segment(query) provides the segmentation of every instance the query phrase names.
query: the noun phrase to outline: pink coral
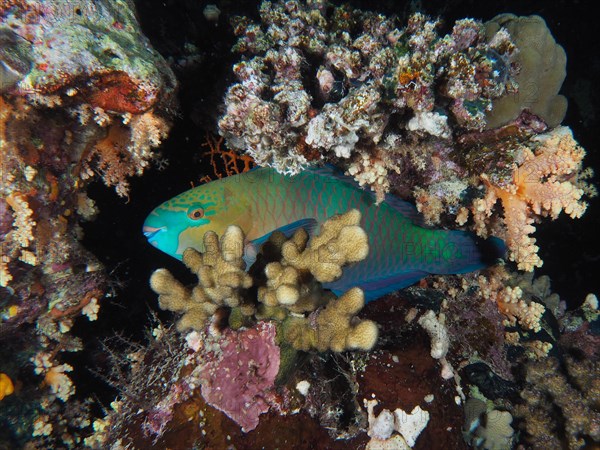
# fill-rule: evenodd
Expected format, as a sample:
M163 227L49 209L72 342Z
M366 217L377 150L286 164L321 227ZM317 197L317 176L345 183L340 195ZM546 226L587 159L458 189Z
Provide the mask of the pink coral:
M273 388L280 364L280 348L275 344L276 328L272 323L260 322L255 327L241 331L225 330L218 342L219 346L218 350L210 351L204 356L200 376L202 384L201 393L205 400L212 406L222 411L242 427L242 431L247 432L256 428L259 422L259 416L269 410L268 393Z

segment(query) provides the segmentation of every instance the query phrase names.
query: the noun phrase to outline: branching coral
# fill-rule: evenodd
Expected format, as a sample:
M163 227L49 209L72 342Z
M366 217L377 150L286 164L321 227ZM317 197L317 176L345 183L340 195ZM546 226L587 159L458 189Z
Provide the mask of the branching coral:
M192 289L186 288L165 269L156 270L150 280L151 287L158 295L161 308L184 314L177 324L179 330L193 329L202 330L211 316L221 307L230 310L229 323L236 328L245 323L252 323L255 318L273 320L281 325L281 340L300 350L339 351L354 349L369 349L374 346L378 334L376 325L370 321L362 321L355 317L364 305L364 293L359 289L352 289L336 299L334 295L323 290L320 283L333 281L341 277L343 265L361 260L367 256L368 246L366 234L359 225L361 215L356 209L331 218L322 225L320 233L309 240L305 230L298 230L289 240L279 233L274 233L264 245L260 255L266 263L263 276L252 277L244 271L245 265L243 260L244 236L240 228L231 225L219 241L213 232L206 233L204 239L205 253L188 248L184 253L183 261L198 277L198 285ZM257 298L253 300L248 289L254 285L258 288Z
M540 331L541 327L540 321L545 310L545 308L542 304L523 298L523 290L518 286L507 286L506 281L510 277L509 273L501 268L492 271L488 277L482 275L478 277L479 284L483 298L487 300L493 301L497 304L499 311L505 316L507 325L513 326L518 322L521 327L527 330Z
M201 329L208 318L214 314L220 306L237 307L242 302L243 290L252 287L252 278L244 271L245 264L242 258L244 237L240 227L230 226L220 240L214 232L207 232L204 237L204 244L205 252L201 253L191 248L186 250L183 255L183 262L192 272L198 276L199 284L192 289L186 288L179 282L165 269L160 269L154 272L150 280L150 284L153 290L159 294L159 304L161 308L183 314L176 327L181 331L191 328Z
M50 387L51 393L64 402L75 393L75 388L70 378L66 373L70 372L74 369L71 365L67 364L54 365L51 354L42 352L37 354L32 360L35 365L35 374L44 374L44 383Z
M109 125L105 137L93 144L91 150L83 155L80 176L85 180L94 175L94 167L99 172L106 186L114 186L117 193L123 197L127 196L129 189L128 178L134 175L141 175L154 156L152 149L158 146L166 136L169 127L165 120L148 111L148 112L127 119L127 126L116 123Z
M413 143L433 137L444 140L453 138L448 119L452 117L463 129L482 129L485 124L485 112L490 109L492 99L514 89L512 60L515 49L505 29L486 37L484 24L471 19L459 20L448 35L438 35L439 22L417 13L410 17L405 28L397 28L394 19L345 6L334 8L329 15L319 3L279 2L262 2L260 9L261 24L252 23L246 18L235 18L234 27L239 39L234 49L253 56L233 66L239 82L229 88L225 101L228 112L219 120L219 127L230 148L249 153L260 165L269 165L284 173L296 173L317 160L341 161L356 179L374 189L380 202L390 187L386 180L389 171L399 171L396 140ZM396 117L407 117L399 122Z
M368 241L366 233L360 226L361 213L357 210L351 210L344 214L332 217L323 223L319 233L309 241L306 232L295 235L293 239L283 244L281 250L284 262L300 270L308 270L320 283L329 282L339 279L342 274L342 266L363 260L368 255Z
M354 316L364 307L364 293L358 288L354 288L344 293L340 298L330 300L324 308L317 311L314 316L308 319L299 319L293 316L286 319L282 324L285 341L290 342L293 347L300 350L309 350L314 348L318 351L332 350L338 352L346 350L369 350L374 346L378 336L378 330L376 324L369 320L360 320Z
M598 410L598 402L600 398L600 369L597 362L589 360L578 361L566 356L564 368L556 358L547 358L537 361L530 362L526 368L527 385L521 393L524 403L516 406L514 415L524 419L524 428L527 434L527 439L534 449L561 448L565 445L570 449L578 449L583 447L587 441L600 442L600 414Z
M539 218L549 216L555 220L562 211L574 218L579 218L584 212L588 205L580 199L586 191L593 192L581 175L581 165L585 152L573 138L571 131L565 127L559 127L547 133L533 138L529 145L533 146L533 150L526 145L522 145L520 159L515 165L511 182L507 185L497 185L484 175L483 179L487 187L485 198L474 201L472 209L478 233L482 236L486 234L488 220L492 214L494 205L500 198L504 212L504 222L506 226L506 241L510 252L508 257L517 263L519 269L530 271L543 264L537 253L538 248L535 244L535 238L530 236L535 230L533 223Z

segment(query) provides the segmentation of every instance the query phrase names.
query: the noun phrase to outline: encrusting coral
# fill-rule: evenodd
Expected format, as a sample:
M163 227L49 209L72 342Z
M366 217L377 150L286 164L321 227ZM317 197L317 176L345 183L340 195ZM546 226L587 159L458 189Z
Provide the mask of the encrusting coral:
M501 29L507 30L519 51L515 57L515 61L519 68L519 72L515 77L519 92L509 93L492 101L493 108L486 115L487 128L489 129L504 125L516 119L522 110L526 109L540 117L551 127L555 127L561 123L566 113L567 107L567 100L563 95L559 95L559 91L566 76L566 54L564 50L554 39L543 18L535 15L531 16L519 17L512 14L501 14L486 23L486 33L491 37Z
M150 278L150 286L159 296L159 307L183 314L176 325L181 332L189 329L202 330L219 308L228 308L229 322L234 328L251 323L256 319L273 320L279 324L281 334L280 339L298 350L337 351L372 348L377 340L377 327L373 322L357 319L356 315L364 305L364 293L355 287L336 299L332 293L323 290L320 283L333 281L341 277L344 265L364 259L368 252L367 236L359 225L361 216L359 211L351 210L344 214L333 217L324 222L319 233L310 239L305 229L298 230L288 239L280 233L274 233L264 245L260 256L267 260L262 281L245 273L244 250L244 235L240 227L230 226L219 241L215 233L209 232L204 235L204 253L188 248L183 255L183 262L199 279L198 285L191 289L184 286L165 269L156 270ZM254 285L259 289L256 299L251 298L249 288Z

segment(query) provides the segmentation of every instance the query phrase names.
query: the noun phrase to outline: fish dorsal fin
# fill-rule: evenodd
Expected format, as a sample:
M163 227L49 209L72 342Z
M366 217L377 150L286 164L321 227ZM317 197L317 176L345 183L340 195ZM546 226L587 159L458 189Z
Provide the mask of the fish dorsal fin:
M428 228L426 225L423 217L412 203L401 199L391 194L386 194L385 199L385 203L399 212L417 226ZM344 174L341 170L334 166L328 164L322 167L307 169L311 172L325 176L333 177L343 182L351 184L356 188L368 193L375 200L375 193L371 190L359 185L352 176Z

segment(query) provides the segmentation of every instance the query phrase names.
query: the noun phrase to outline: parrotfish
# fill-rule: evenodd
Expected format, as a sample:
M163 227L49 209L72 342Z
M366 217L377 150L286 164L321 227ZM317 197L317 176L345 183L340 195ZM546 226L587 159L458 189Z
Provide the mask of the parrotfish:
M343 275L339 280L323 285L338 295L355 286L363 288L367 302L410 285L430 274L455 274L466 273L486 267L504 256L506 249L503 240L493 237L483 240L466 231L433 229L423 226L422 219L414 206L391 195L387 195L385 200L378 205L372 193L362 188L349 177L339 174L331 167L307 170L293 176L282 175L270 168L258 168L248 172L209 182L180 194L160 205L149 214L143 226L143 232L152 245L175 258L181 259L183 251L190 247L203 252L203 237L206 231L212 230L221 236L229 225L237 225L244 231L247 242L246 247L250 256L277 229L289 236L299 228L304 228L312 235L327 218L354 208L362 213L361 224L369 238L369 253L365 260L343 268Z

